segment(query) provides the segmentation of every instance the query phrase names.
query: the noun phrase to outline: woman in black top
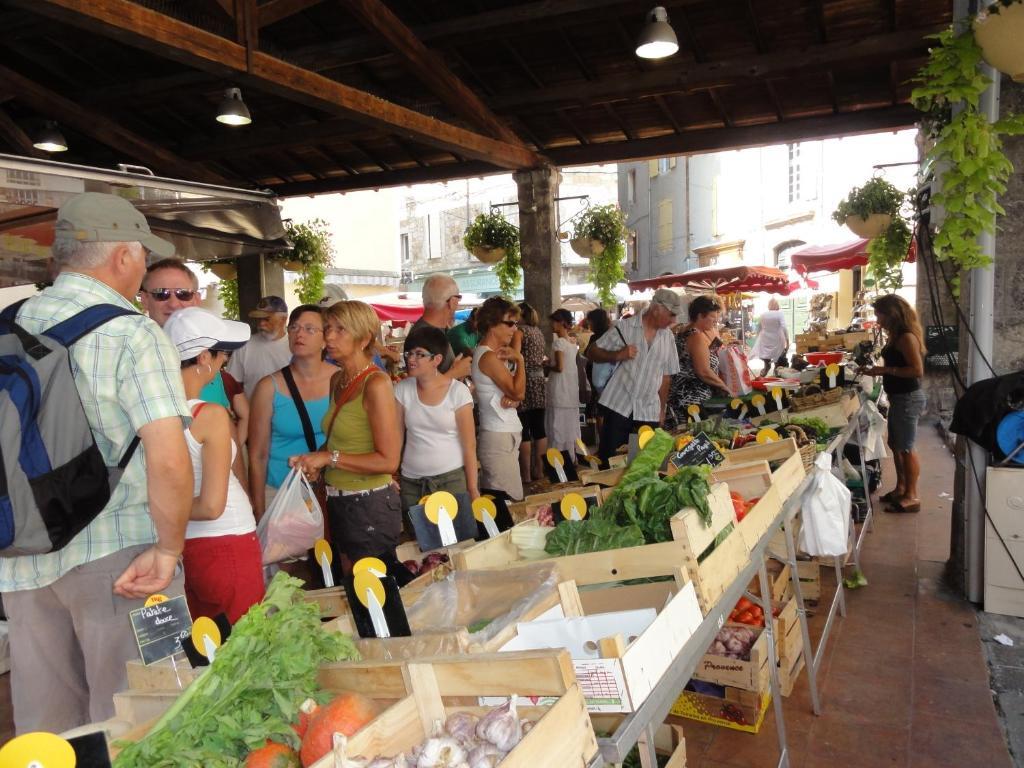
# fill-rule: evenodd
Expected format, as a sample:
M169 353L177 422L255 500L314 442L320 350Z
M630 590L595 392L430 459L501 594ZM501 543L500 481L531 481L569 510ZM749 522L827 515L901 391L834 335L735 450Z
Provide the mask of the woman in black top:
M689 303L688 310L689 323L676 332L676 342L680 371L672 376L668 397L665 423L666 429L673 429L687 421L687 407L692 404L700 404L714 395L714 389L727 390L726 385L719 375L718 349L722 346L718 328L721 315L721 306L715 298L701 295L696 297Z
M894 294L879 297L873 304L878 323L886 333L887 341L882 351L884 365L863 369L863 373L882 376L884 389L890 402L888 417L888 443L893 452L897 480L895 489L879 497L890 505L889 512L918 512L920 508L917 485L920 470L918 457L914 449L918 421L926 406L926 398L921 386L924 347L923 332L915 311L904 299Z

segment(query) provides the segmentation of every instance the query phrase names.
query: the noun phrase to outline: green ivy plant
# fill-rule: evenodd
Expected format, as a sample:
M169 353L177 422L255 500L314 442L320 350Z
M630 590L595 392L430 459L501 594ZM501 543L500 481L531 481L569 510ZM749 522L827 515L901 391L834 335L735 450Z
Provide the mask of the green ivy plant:
M500 211L493 209L489 212L478 215L466 230L463 239L463 246L470 251L476 247L505 249L505 256L494 265L494 272L498 279L501 292L506 297L513 297L522 280L519 229L506 219Z
M1009 115L991 124L979 109L980 97L991 81L979 71L981 52L970 29L959 34L949 29L933 37L939 42L931 51L927 62L917 75L911 97L914 107L924 113L923 128L932 144L924 162L936 170L941 187L931 200L945 209L945 217L935 234L933 242L937 259L952 262L961 270L988 266L992 260L981 251L978 241L979 234L995 232L996 216L1006 214L998 201L1014 168L1002 150L1002 137L1024 133L1024 116ZM1000 4L1007 8L1011 3L1003 0ZM959 287L958 274L954 279L954 286ZM954 113L953 107L958 104L962 107Z
M881 177L875 177L866 182L862 187L854 187L846 199L840 202L831 217L840 225L845 225L848 216L856 216L865 219L872 214L886 214L895 217L899 216L900 209L905 201L906 195L892 184Z
M870 240L867 246L868 260L868 270L874 277L879 287L891 291L901 288L903 284L902 264L906 259L911 240L911 228L904 217L897 215L882 234Z
M218 285L218 298L224 307L223 316L228 319L233 320L239 320L240 313L239 296L239 286L237 278L229 280L222 280Z
M327 268L332 264L334 253L330 232L327 222L318 218L304 223L295 223L289 220L285 222L286 237L294 246L289 250L274 254L271 258L278 261L296 261L303 265L297 284L297 295L301 303L316 304L323 296Z
M590 258L590 280L595 286L600 303L605 306L612 306L617 302L613 290L615 286L625 278L623 263L626 257L625 240L627 232L623 212L614 204L590 207L583 211L575 221L573 238L588 238L601 242L605 247L602 253Z

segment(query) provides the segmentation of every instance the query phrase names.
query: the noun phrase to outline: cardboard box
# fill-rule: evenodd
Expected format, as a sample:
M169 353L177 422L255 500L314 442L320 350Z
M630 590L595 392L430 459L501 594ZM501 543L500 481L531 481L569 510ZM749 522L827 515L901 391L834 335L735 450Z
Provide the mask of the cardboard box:
M1024 469L988 467L987 474L986 503L988 514L986 521L984 601L985 610L996 614L1024 617L1024 585L1014 565L1024 563Z
M758 693L726 687L722 698L687 690L683 691L671 708L671 715L755 734L759 732L764 720L771 698L770 693Z
M751 649L748 660L735 659L707 652L698 663L693 674L693 678L702 681L757 692L769 690L769 673L767 633L762 629L747 627L759 633Z

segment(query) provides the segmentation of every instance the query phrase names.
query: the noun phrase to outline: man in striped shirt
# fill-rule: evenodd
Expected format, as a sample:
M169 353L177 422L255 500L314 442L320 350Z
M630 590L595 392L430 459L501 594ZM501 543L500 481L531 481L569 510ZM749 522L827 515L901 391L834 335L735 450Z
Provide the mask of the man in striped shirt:
M18 734L36 730L61 731L114 716L112 695L126 686L126 661L139 657L128 614L153 593L182 594L179 562L193 497L193 473L182 426L191 418L185 400L178 356L171 342L155 322L136 312L115 318L80 339L70 350L72 371L90 429L108 467L116 466L136 434L142 439L102 512L62 549L47 554L0 558L0 588L9 620L15 729ZM16 320L29 333L38 334L89 307L105 303L131 309L146 269L147 250L169 257L174 247L152 234L145 219L127 200L112 195L90 192L73 197L58 210L52 255L60 273L52 286L23 303Z
M656 290L651 302L643 313L619 321L599 339L587 348L587 357L595 363L618 363L600 398L599 405L603 415L598 454L602 467L608 467L608 459L641 425L660 426L664 419L670 377L679 371L679 359L672 334L668 329L674 323L681 306L680 298L673 290L663 288Z

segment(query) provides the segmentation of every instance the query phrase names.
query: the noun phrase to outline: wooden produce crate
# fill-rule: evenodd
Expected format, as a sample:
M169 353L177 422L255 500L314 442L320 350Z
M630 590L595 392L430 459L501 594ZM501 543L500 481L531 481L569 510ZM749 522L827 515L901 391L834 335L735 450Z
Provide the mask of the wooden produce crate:
M603 470L584 469L579 471L580 482L587 485L596 484L606 488L610 488L616 486L620 481L625 471L625 467L620 467Z
M560 517L560 513L557 507L558 503L569 493L576 493L581 496L590 504L600 505L604 499L601 486L596 484L578 484L569 484L552 491L540 494L529 495L523 501L510 503L508 507L511 516L514 523L520 523L527 519L535 518L538 510L542 505L553 505L557 521Z
M797 572L801 587L801 594L804 599L810 601L819 601L821 594L821 573L820 564L814 561L797 560Z
M793 630L799 628L798 614L795 599L790 598L782 601L772 600L773 609L780 608L778 615L773 617L773 636L775 640L777 659L787 654L795 659L794 646L796 638L803 637L798 630L794 636ZM726 619L726 625L733 626L751 626ZM754 594L760 594L752 587L758 581L755 579L748 591ZM796 648L796 653L800 651L801 646Z
M655 730L655 737L654 741L656 753L661 757L668 758L662 768L686 768L686 744L684 728L681 724L674 722L666 722ZM609 736L615 732L623 720L623 715L611 714L591 713L591 719L599 739L603 736ZM643 734L637 744L644 744L645 737Z
M805 657L802 652L794 660L782 659L779 663L779 677L780 691L783 697L787 697L791 695L798 679L805 666Z
M188 686L198 675L198 671L192 668L183 653L179 653L172 664L171 657L148 665L137 659L126 662L127 684L129 690L144 691L169 691L180 690Z
M725 686L723 697L718 697L687 690L683 691L671 708L671 716L684 718L750 733L758 733L763 723L771 698L770 693L757 693Z
M693 674L694 679L755 692L769 691L769 651L767 631L748 626L759 633L751 649L749 660L735 659L707 652L698 663Z
M764 461L777 465L771 472L772 485L776 488L780 503L785 503L804 479L805 473L798 446L792 437L778 442L753 445L725 452L725 460L715 471L714 478L728 477L717 473L741 465Z
M579 687L576 683L567 651L529 651L524 652L441 658L421 662L351 663L324 666L319 673L320 686L329 691L355 690L388 706L377 718L347 740L346 753L349 758L391 756L408 751L434 733L435 724L457 711L485 712L477 703L481 697L507 697L513 694L554 703L541 706L522 706L526 701L519 699L519 715L536 723L517 746L500 762L501 768L537 768L544 765L584 768L595 757L598 748L592 725ZM334 768L335 760L330 754L312 765L316 768Z
M839 429L845 428L859 407L859 400L855 393L845 391L837 402L832 403L804 410L794 411L792 415L801 418L814 417L822 419L830 428Z
M736 491L746 499L758 498L757 503L747 512L741 527L748 549L752 550L782 510L783 500L767 461L761 460L743 464L721 467L713 471L712 477L714 481L727 483L730 491Z

